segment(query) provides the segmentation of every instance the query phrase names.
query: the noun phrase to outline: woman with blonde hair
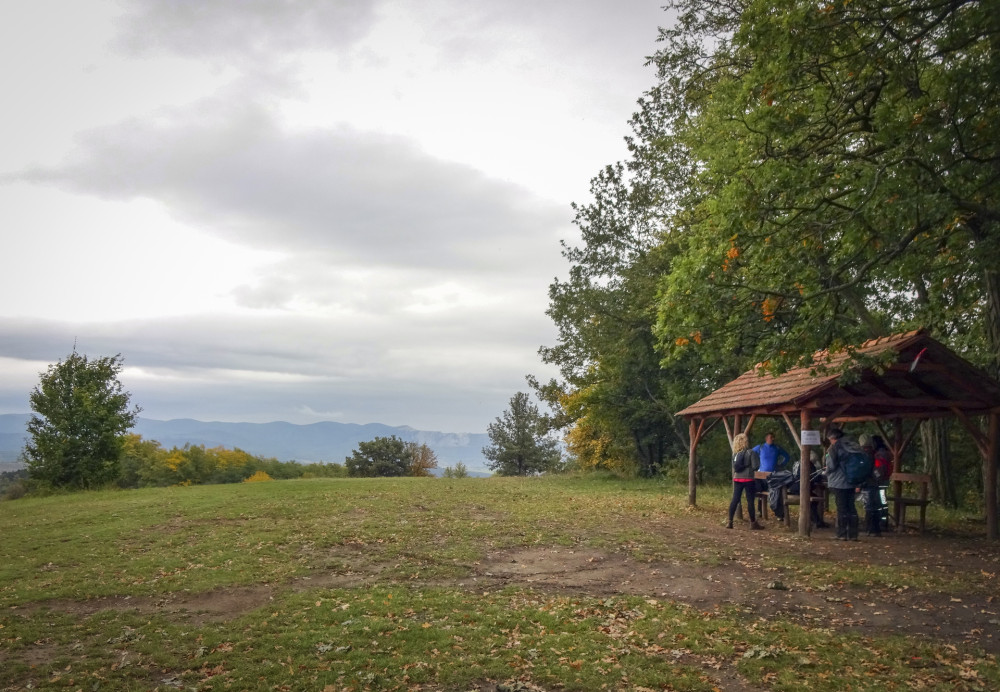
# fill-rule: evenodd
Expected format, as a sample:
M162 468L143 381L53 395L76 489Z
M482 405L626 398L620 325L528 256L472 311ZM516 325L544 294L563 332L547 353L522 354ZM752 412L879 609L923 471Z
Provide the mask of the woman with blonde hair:
M755 473L759 467L760 461L757 452L750 448L749 438L746 434L741 433L736 435L733 441L733 457L732 461L733 481L733 494L729 508L727 528L732 529L734 515L741 502L741 496L746 493L750 522L750 527L753 531L765 528L756 521L755 510Z

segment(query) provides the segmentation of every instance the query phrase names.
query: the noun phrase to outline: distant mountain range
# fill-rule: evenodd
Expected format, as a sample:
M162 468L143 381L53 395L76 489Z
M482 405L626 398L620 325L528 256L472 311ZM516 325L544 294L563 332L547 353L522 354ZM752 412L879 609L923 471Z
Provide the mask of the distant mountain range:
M487 471L481 449L489 443L488 435L481 433L450 433L421 431L405 426L396 427L375 423L362 425L333 422L322 422L306 425L277 422L259 424L247 423L205 422L188 419L163 421L140 418L132 431L148 440L155 440L165 448L182 447L186 444L214 447L238 448L252 454L284 461L343 463L360 442L393 435L404 440L425 444L436 453L440 467L453 466L460 461L471 471ZM28 414L0 414L0 472L16 461L25 443Z

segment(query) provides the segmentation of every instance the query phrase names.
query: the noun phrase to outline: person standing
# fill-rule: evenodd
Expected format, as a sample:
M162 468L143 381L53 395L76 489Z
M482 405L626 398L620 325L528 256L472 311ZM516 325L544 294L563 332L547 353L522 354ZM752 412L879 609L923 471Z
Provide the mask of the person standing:
M888 487L893 471L893 454L880 435L872 435L872 442L874 453L874 475L878 488L879 512L880 512L879 527L880 531L883 524L888 528L888 506L887 502L888 492Z
M866 536L873 537L881 536L881 523L882 509L877 478L874 474L862 485L862 498L865 509L866 527ZM873 438L867 434L863 434L858 437L858 442L863 452L871 458L873 466L875 465L875 451Z
M765 441L752 449L758 454L760 461L760 471L771 472L785 469L790 461L790 456L788 452L781 447L775 444L775 438L774 433L769 431L765 436Z
M858 531L859 519L855 502L855 485L848 480L845 470L846 447L850 445L857 446L856 442L847 438L839 428L830 428L827 433L827 438L830 444L826 457L826 472L828 489L834 494L837 513L837 520L835 540L858 540Z
M760 460L757 452L750 448L748 436L743 433L735 435L733 443L733 458L732 462L733 480L733 495L729 506L727 528L732 529L734 515L741 502L742 496L746 494L751 530L759 530L765 528L756 521L755 508L755 472L760 468Z

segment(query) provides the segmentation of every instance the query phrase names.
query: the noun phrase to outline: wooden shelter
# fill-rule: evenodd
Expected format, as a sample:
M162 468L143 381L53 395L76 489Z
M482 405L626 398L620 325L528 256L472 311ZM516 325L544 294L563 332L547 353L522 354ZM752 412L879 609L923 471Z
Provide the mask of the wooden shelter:
M689 505L696 505L697 446L707 432L721 420L731 441L738 432L750 432L757 417L782 417L800 448L802 462L809 459L809 447L802 444L801 430L824 429L835 422L872 421L879 428L893 454L897 471L903 454L923 420L941 417L955 417L965 426L984 458L987 538L998 539L997 481L1000 429L1000 384L921 330L871 340L854 349L860 354L880 359L889 365L861 369L843 385L838 374L817 374L814 367L799 367L774 377L755 368L678 413L689 421L690 436L689 479ZM849 355L845 352L834 354L823 351L814 354L813 363L837 369ZM799 512L799 535L809 535L810 526L808 512ZM808 497L807 464L801 464L800 496ZM974 419L982 415L988 419L987 432L983 432Z

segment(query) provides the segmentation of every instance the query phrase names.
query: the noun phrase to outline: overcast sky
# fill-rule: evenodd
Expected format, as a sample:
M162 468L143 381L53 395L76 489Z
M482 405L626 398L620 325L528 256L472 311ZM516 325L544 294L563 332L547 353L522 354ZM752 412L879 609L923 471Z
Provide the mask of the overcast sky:
M575 237L570 202L587 202L589 181L602 166L624 158L628 119L654 74L644 63L656 48L657 27L668 21L657 0L214 0L210 2L151 0L33 0L0 6L0 69L4 98L0 131L0 296L0 414L29 412L28 395L47 366L76 350L92 357L123 354L123 382L146 417L258 422L376 422L449 432L483 432L517 390L526 391L525 374L552 375L536 354L556 334L546 314L548 284L568 271L558 241Z

